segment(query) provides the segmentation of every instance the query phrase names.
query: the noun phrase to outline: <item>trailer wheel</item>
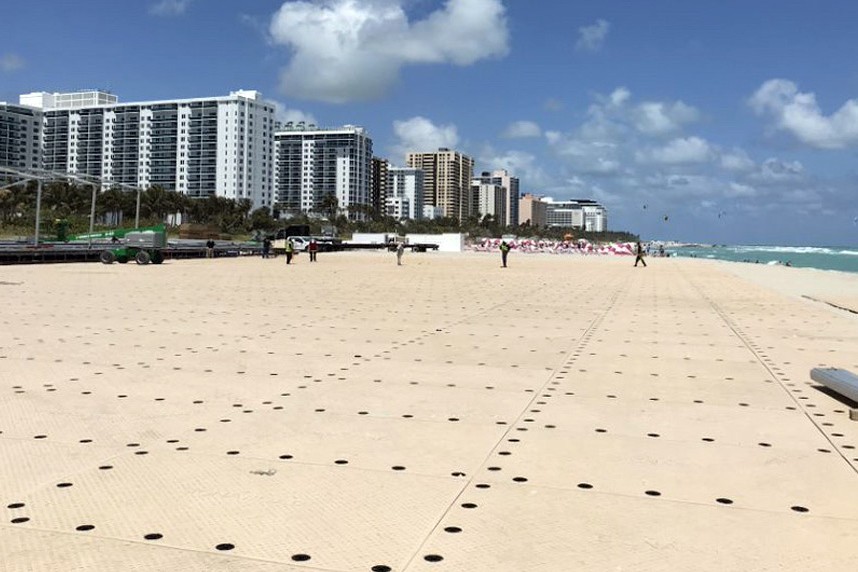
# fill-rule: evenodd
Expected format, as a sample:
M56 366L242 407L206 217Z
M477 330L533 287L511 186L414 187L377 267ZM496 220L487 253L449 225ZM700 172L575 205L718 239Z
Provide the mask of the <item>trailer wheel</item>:
M111 264L115 262L117 257L113 251L109 250L104 250L106 251L102 251L99 257L100 261L104 264Z
M128 263L129 259L127 255L122 255L117 257L117 262L121 264L125 264Z
M140 250L135 256L135 260L137 264L141 265L145 265L150 262L151 258L148 252Z
M162 253L159 251L155 251L153 255L152 256L152 263L155 264L160 264L164 261L164 257Z

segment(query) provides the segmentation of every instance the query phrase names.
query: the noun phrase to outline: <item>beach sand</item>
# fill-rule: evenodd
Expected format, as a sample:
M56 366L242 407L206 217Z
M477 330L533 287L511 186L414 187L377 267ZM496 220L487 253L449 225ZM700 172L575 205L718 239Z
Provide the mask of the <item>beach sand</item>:
M858 316L803 297L854 302L858 276L687 259L648 259L648 268L632 268L632 259L512 254L505 270L497 254L406 254L401 268L390 253L320 253L318 263L253 258L181 261L155 266L82 264L0 267L0 502L2 571L131 570L366 571L853 570L858 517L858 423L848 420L849 405L816 388L808 373L816 365L858 370Z

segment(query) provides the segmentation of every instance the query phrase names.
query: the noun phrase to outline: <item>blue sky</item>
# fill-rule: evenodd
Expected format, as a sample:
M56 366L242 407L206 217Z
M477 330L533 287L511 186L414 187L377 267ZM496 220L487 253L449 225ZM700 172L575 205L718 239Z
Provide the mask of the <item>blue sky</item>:
M0 100L17 101L18 93L99 88L112 90L124 101L224 95L235 89L257 89L277 103L282 118L310 120L329 127L352 123L369 129L377 154L403 165L405 151L449 146L476 158L478 170L508 168L521 179L521 190L559 198L596 198L609 208L609 227L637 232L648 238L727 243L858 245L858 44L853 23L858 22L858 1L752 0L689 1L397 0L230 1L200 0L87 0L73 2L33 0L4 13L4 37L0 49Z

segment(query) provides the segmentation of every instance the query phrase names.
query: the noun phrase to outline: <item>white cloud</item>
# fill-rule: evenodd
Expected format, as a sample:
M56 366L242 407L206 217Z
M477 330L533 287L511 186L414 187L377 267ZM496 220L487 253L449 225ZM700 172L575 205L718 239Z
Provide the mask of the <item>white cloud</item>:
M728 186L724 193L725 197L732 198L749 198L756 197L758 193L757 189L749 185L733 182L731 182Z
M576 43L576 50L583 51L597 52L603 47L605 40L610 29L610 23L600 18L597 22L589 26L579 27L579 37Z
M751 176L756 180L768 183L780 183L799 180L804 177L804 166L798 161L787 162L774 158L769 158L763 162L758 173Z
M394 132L398 139L395 150L403 160L408 152L431 152L443 147L454 149L459 142L459 138L456 126L451 124L447 125L436 125L427 118L418 116L405 120L398 120L393 123Z
M691 136L691 137L674 139L662 147L640 151L636 153L637 160L642 163L657 163L669 165L704 163L710 160L713 155L713 149L707 141L699 137Z
M598 174L603 175L616 173L620 171L621 164L618 155L619 148L615 143L607 141L588 140L580 137L570 137L556 131L547 131L545 136L548 143L558 155L566 159L577 172L585 174Z
M662 135L674 133L680 131L683 125L697 121L700 115L697 109L680 101L671 103L661 102L643 102L632 111L634 126L642 133L649 135Z
M530 153L513 150L500 153L489 147L481 151L478 161L481 170L493 170L506 169L511 175L519 178L522 186L521 192L533 192L543 188L551 183L551 179L542 167L538 164L536 156Z
M191 4L192 0L161 0L150 6L149 12L154 15L161 16L177 16L183 14Z
M318 0L284 2L272 18L269 30L273 43L289 47L292 52L291 60L281 74L280 91L293 96L337 103L380 98L396 83L401 67L411 64L451 63L465 67L487 57L501 57L508 53L508 31L503 0L448 0L444 5L420 21L410 22L402 4L407 0Z
M0 58L0 71L5 72L12 72L23 68L25 64L24 60L16 54L12 53L4 53Z
M540 127L536 122L522 120L511 123L505 130L502 137L509 138L528 138L539 137L543 134Z
M757 166L744 150L735 147L732 151L721 153L721 165L725 170L737 172L751 171Z
M774 79L765 82L749 100L750 107L759 115L767 115L773 119L775 128L788 132L804 143L817 148L828 149L837 149L858 145L858 99L850 99L830 116L824 116L817 102L815 94L799 92L797 85L791 81L783 79Z
M275 119L285 124L285 123L292 122L296 124L303 121L306 124L314 124L318 125L316 118L311 114L297 109L287 108L283 103L276 101L269 101L274 107L275 115Z

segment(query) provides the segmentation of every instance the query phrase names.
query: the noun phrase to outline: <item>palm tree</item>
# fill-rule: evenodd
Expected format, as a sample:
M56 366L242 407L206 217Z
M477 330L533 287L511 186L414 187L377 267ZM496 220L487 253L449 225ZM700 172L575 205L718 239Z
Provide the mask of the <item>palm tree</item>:
M333 192L329 192L321 198L318 204L318 208L321 213L325 215L328 220L333 223L337 216L339 209L339 200Z

